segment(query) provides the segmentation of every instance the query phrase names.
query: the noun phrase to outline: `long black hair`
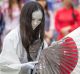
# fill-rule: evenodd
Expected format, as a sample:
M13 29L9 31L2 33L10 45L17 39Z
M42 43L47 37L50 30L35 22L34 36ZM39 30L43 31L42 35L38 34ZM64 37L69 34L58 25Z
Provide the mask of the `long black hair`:
M73 4L71 4L72 12L72 16L75 22L76 20L77 22L77 15L75 13L75 9Z
M22 43L22 44L26 50L26 52L29 52L29 47L32 43L33 44L34 41L39 38L39 34L40 34L40 38L41 42L43 42L44 34L44 19L45 21L44 15L44 11L40 4L39 4L36 2L29 2L25 4L22 9L20 17L20 32ZM31 25L32 19L32 13L37 10L41 10L41 11L43 15L41 22L34 31L32 28L32 23Z
M43 9L44 9L48 17L50 17L50 15L48 11L48 4L47 0L35 0L38 2L39 1L43 1L41 2L45 1L46 3L46 4Z

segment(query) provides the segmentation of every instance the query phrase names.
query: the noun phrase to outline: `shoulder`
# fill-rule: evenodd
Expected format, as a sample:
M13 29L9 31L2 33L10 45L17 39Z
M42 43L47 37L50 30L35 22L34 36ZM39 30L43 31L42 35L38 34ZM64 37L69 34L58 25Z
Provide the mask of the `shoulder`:
M9 33L8 33L4 39L4 40L3 44L5 41L10 41L15 42L15 43L19 41L19 28L18 27L14 29Z

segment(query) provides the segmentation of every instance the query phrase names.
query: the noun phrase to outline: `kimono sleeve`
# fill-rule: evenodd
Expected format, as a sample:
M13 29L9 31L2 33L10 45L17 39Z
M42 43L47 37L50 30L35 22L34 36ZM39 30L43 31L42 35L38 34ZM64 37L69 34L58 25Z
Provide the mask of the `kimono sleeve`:
M19 74L19 72L21 68L19 59L16 53L16 50L14 46L14 40L13 42L10 38L10 36L7 36L4 40L3 44L3 48L1 53L0 56L0 74Z

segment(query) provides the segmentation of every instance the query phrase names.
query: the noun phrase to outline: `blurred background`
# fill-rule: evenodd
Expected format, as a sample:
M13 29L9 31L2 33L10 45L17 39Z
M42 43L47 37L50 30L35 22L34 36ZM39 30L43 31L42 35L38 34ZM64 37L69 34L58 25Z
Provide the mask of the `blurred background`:
M49 45L50 45L56 41L59 40L72 31L78 27L79 27L80 23L79 25L80 21L80 0L0 0L0 49L1 49L3 42L3 41L5 37L12 29L16 28L19 24L19 19L21 10L25 3L26 3L30 1L35 1L39 2L42 6L44 10L45 14L45 33L44 38L48 44Z

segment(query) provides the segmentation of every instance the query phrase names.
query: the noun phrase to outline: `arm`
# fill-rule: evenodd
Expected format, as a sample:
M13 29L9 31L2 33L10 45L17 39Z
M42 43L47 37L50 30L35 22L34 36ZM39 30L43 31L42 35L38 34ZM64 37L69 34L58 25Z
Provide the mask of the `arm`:
M7 36L4 40L2 52L0 56L0 74L19 74L20 70L23 68L24 69L25 67L26 70L31 69L33 68L35 63L38 63L36 62L30 62L21 64L19 60L19 58L16 53L16 49L14 45L14 41L10 39L10 36ZM15 42L16 44L16 41Z
M79 27L80 25L80 14L76 9L74 13L75 13L76 20L75 18L75 23L71 26L71 30L69 31L72 31Z
M55 17L55 27L58 32L64 35L64 36L68 34L71 27L70 26L66 26L65 28L65 25L62 29L61 24L59 21L59 16L60 12L58 12Z
M55 27L58 32L62 31L61 30L60 23L59 22L59 18L58 20L59 16L59 12L57 12L55 16Z
M14 74L18 74L21 68L22 67L20 67L17 65L14 67L10 65L20 64L19 58L18 57L16 53L16 50L14 46L14 42L11 40L9 36L7 36L4 40L3 44L3 48L0 56L0 68L1 74L11 74L9 73Z

